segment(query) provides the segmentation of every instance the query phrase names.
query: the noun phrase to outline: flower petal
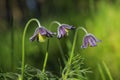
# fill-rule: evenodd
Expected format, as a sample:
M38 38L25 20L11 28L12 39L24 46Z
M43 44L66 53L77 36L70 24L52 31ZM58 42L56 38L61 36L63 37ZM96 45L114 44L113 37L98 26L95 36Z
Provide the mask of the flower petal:
M75 27L73 26L71 26L67 24L62 24L61 26L67 29L75 29Z
M31 41L31 42L35 40L37 36L37 34L34 34L33 36L28 39Z
M90 36L89 39L89 43L91 47L92 47L96 46L96 42L93 37Z
M101 42L101 40L98 40L93 34L89 33L89 37L90 36L97 42Z
M44 39L46 39L46 37L51 37L56 34L52 32L43 27L40 27L36 28L36 29L32 37L30 37L30 41L35 41L33 40L37 39L37 41L44 42Z
M102 42L96 38L93 34L89 33L85 35L83 39L83 43L81 47L82 48L87 48L89 43L90 47L93 47L97 45L96 42Z
M56 37L60 38L65 36L66 34L65 28L61 26L62 27L58 27L58 36Z
M43 27L40 27L39 29L39 33L42 35L46 35L47 34L47 30Z
M84 36L83 41L81 48L87 48L88 46L88 42L89 44L88 40L88 36Z
M72 29L74 29L76 28L67 24L60 24L62 25L58 27L58 33L57 37L60 38L64 37L64 36L68 35L68 31Z

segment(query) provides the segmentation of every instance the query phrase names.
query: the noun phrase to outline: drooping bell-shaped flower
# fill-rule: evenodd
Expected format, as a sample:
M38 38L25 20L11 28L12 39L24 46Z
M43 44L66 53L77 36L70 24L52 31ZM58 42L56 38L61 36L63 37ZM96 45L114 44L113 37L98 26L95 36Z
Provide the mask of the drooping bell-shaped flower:
M98 40L93 34L89 33L85 35L83 39L83 42L81 48L87 48L88 46L89 44L91 48L92 47L93 47L97 45L96 42L101 42L101 40Z
M32 37L30 37L30 41L32 41L36 40L40 42L44 42L46 40L47 36L48 38L53 36L54 35L56 34L48 30L44 27L39 27L37 28L36 29Z
M58 27L57 34L58 32L57 37L58 39L59 37L59 39L67 35L68 35L69 30L72 30L76 28L67 24L62 24Z

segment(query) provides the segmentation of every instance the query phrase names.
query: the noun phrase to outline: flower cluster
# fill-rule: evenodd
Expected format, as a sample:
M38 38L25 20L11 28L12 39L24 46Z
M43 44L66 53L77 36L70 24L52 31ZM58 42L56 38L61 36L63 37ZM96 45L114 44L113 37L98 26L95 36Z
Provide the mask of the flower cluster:
M49 30L42 26L40 26L37 28L36 29L32 37L30 37L30 41L32 41L36 40L40 42L44 42L46 39L47 38L54 37L52 36L56 35L56 33L54 32L49 31ZM83 38L83 42L81 48L87 48L89 44L91 48L92 47L93 47L97 45L96 42L101 42L101 40L98 40L93 34L89 33L87 33L88 32L84 29L86 28L82 28L85 30L82 30L86 32L85 36ZM60 24L58 27L57 32L57 38L60 39L66 36L68 36L69 30L73 30L76 28L73 26L71 26L67 24Z
M30 41L32 41L36 40L40 42L44 42L46 38L49 38L54 36L55 35L57 34L55 33L48 30L44 27L41 27L41 26L37 28L36 29L32 37L30 37ZM68 35L68 31L71 30L75 29L76 28L67 24L60 24L62 25L58 26L57 35L57 38L62 39L60 38L64 37Z

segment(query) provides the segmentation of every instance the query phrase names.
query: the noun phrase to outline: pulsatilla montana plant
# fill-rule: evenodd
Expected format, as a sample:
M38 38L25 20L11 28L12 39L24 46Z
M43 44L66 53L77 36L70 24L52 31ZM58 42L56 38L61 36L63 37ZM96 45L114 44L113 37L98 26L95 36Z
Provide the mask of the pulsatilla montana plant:
M60 39L61 38L67 35L68 35L68 31L76 28L67 24L63 24L59 26L57 32L58 32L57 37L58 38Z
M40 27L36 28L36 29L33 35L30 39L30 41L34 41L35 39L40 42L44 42L47 36L49 39L49 37L53 37L54 34L56 34L52 32L47 30L45 27Z
M78 30L82 30L86 33L85 34L83 38L83 42L81 48L86 48L90 45L92 47L96 46L97 45L96 42L100 42L101 41L97 39L93 34L89 33L88 33L86 29L82 27L78 27L77 29L73 26L66 24L62 24L56 21L53 21L50 26L49 29L51 29L51 27L54 23L58 24L57 32L52 32L39 24L41 23L37 20L39 19L30 19L27 23L24 30L22 40L22 64L21 69L22 67L21 72L21 80L25 79L24 78L25 72L25 59L24 61L25 50L24 46L25 38L26 31L30 23L33 21L37 22L38 26L33 34L30 38L30 41L35 41L35 40L39 42L45 42L47 39L47 46L44 62L42 71L38 71L40 75L41 73L42 75L42 79L39 75L38 79L39 78L38 80L52 80L53 78L48 77L48 76L45 69L46 67L48 57L49 39L54 36L55 36L59 39L61 39L61 38L69 36L69 30L76 30L75 32L72 48L70 55L68 56L67 63L66 63L64 68L62 70L61 77L59 78L54 76L54 79L57 80L55 79L64 80L79 80L83 78L84 76L82 75L89 71L86 70L88 69L81 69L81 64L83 63L83 59L81 59L80 54L76 55L74 53L75 47L77 36Z

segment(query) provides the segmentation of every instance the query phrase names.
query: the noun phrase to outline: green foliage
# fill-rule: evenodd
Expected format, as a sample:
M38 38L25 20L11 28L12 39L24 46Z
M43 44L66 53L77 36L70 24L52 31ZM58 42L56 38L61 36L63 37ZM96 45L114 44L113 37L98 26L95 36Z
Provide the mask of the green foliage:
M24 78L24 80L56 80L57 79L58 80L58 77L55 75L54 75L49 71L44 72L44 73L40 70L36 68L29 65L25 65ZM18 69L18 73L9 72L5 73L0 72L0 80L21 80L21 74L19 74L21 69L22 68Z
M0 80L18 80L18 77L21 76L17 73L10 72L4 73L0 72Z
M43 73L41 70L31 66L27 65L25 67L25 71L24 76L25 74L25 80L53 80L57 79L57 76L53 75L51 72L47 71Z
M87 78L86 74L89 72L90 72L88 68L84 68L83 65L84 65L83 60L85 59L81 58L81 56L82 55L78 54L72 58L72 61L70 65L69 66L67 62L62 72L62 79L65 79L63 78L67 75L65 75L68 69L70 69L68 73L68 77L67 80L74 80L72 79L77 80L86 80Z

